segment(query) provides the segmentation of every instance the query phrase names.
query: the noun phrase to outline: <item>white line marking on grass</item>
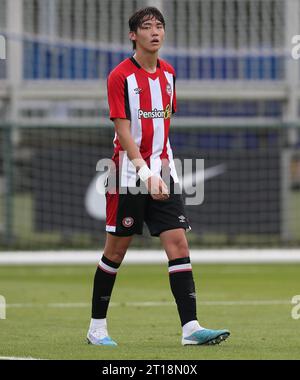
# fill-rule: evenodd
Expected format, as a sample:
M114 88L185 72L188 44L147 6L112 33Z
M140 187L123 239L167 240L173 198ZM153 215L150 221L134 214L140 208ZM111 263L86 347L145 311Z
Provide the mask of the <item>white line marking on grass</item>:
M202 301L198 300L198 305L213 306L256 306L279 305L291 304L290 300L252 300L230 301ZM45 304L23 303L16 303L14 304L6 304L7 308L71 308L84 308L92 306L90 303L53 303ZM110 305L112 307L128 307L132 306L137 307L147 307L170 306L174 306L176 302L152 302L127 302L121 303L111 302Z
M0 360L42 360L44 359L40 359L29 357L12 357L0 356Z
M251 264L262 263L300 263L300 249L214 249L198 250L190 249L190 255L193 263L205 263L209 264L232 263ZM25 251L12 252L6 251L0 253L0 265L44 265L48 264L53 265L87 264L96 265L99 261L102 253L98 250L94 250L82 251L59 250L55 251L39 251L35 252ZM147 263L152 264L166 263L166 259L163 250L138 250L130 249L125 257L124 264L143 264Z

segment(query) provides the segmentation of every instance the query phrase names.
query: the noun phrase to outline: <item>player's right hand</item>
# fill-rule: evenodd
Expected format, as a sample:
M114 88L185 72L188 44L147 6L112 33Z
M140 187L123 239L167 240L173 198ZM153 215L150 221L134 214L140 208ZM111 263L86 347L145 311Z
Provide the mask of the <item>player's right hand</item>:
M153 199L162 201L168 199L169 197L169 193L168 188L164 181L163 182L162 178L156 175L153 175L147 179L146 184L148 191Z

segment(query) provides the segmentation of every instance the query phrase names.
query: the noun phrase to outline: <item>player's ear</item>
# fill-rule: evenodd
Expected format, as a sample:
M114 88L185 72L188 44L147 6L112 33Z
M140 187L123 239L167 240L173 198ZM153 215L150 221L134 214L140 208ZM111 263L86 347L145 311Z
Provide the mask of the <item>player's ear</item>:
M129 38L131 41L135 41L136 39L136 33L132 31L130 31L129 34Z

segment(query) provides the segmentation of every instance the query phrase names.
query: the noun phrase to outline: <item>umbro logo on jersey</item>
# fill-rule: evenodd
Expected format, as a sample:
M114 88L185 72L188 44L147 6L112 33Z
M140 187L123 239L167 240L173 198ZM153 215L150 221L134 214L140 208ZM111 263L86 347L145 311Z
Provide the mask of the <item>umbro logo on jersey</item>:
M142 89L140 88L135 88L134 90L135 94L140 94L142 91Z

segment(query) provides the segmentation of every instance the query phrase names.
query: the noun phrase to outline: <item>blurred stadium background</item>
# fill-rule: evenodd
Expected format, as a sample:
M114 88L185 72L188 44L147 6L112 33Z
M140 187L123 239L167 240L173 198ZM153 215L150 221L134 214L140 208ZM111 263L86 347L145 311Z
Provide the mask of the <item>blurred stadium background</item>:
M0 34L6 38L6 60L0 60L0 250L97 249L103 245L105 237L103 199L95 193L96 164L99 159L112 156L113 124L109 121L106 94L106 78L111 69L132 53L128 38L127 20L133 11L148 4L157 6L166 16L166 43L160 55L173 64L177 73L178 112L175 116L170 139L177 158L205 158L205 168L223 167L222 171L205 179L205 200L202 205L186 207L193 229L188 235L191 248L212 247L300 247L300 185L299 60L291 59L292 36L300 34L300 0L160 0L156 1L106 0L0 0ZM132 245L150 248L158 247L158 239L150 239L145 228L145 237L137 237Z

